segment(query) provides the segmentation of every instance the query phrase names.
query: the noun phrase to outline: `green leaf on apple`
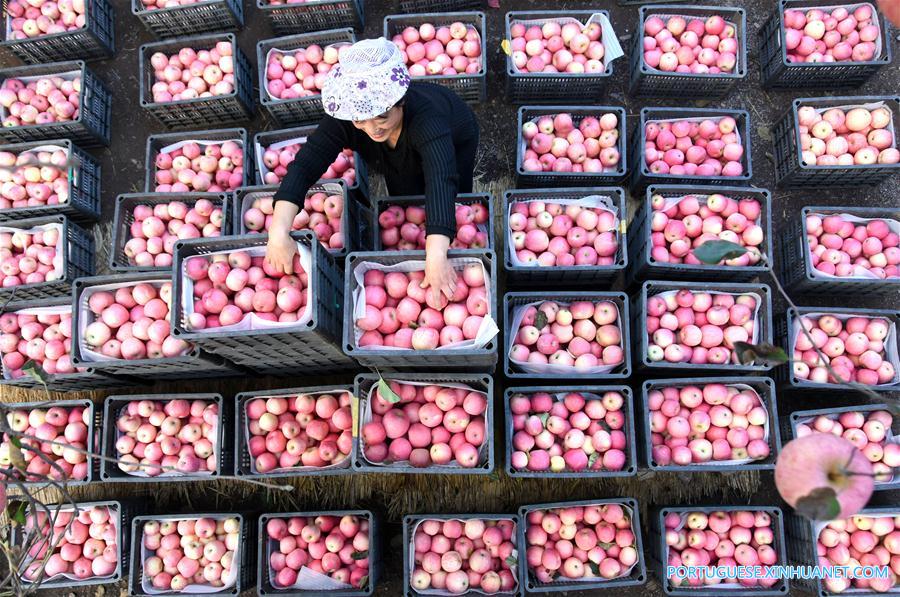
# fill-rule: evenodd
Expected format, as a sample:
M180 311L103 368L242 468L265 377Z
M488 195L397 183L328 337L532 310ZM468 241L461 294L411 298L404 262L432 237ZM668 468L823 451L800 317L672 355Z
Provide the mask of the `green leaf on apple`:
M592 468L595 463L600 457L600 453L596 451L590 455L588 463L588 468Z
M517 565L517 559L515 556L511 555L505 559L506 564L510 567L513 567Z
M829 487L818 487L805 496L797 500L795 510L801 515L811 520L834 520L840 513L841 509L841 505L833 488Z
M734 259L749 251L747 248L739 244L730 241L718 240L704 242L693 251L696 258L703 263L710 265L718 264L724 260Z
M768 343L752 344L738 341L734 343L734 348L741 364L747 365L753 364L771 367L785 363L788 361L787 355L783 349Z
M544 413L538 416L541 421L542 425L546 426L546 424L550 416L550 414L548 413Z
M369 577L367 575L360 578L359 583L360 588L366 588L368 584Z
M595 576L600 576L600 572L599 565L593 561L589 561L588 564L592 572Z
M534 325L538 330L540 330L547 326L549 322L547 316L543 311L538 311L535 316Z
M6 513L11 521L18 525L24 526L26 523L26 515L27 503L24 501L15 500L8 503L6 507Z
M21 370L32 377L40 383L46 385L48 379L48 375L44 369L35 361L30 359L24 363Z
M351 559L355 561L365 559L369 557L368 550L367 550L363 551L355 551L350 554Z
M377 386L378 392L381 397L387 401L393 404L400 402L401 398L397 393L392 390L390 386L379 373L379 378Z

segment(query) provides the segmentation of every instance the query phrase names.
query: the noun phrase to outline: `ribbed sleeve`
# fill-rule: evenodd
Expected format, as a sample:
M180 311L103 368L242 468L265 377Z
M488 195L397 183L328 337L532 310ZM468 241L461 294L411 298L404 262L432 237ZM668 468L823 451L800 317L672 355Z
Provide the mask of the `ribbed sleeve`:
M308 138L287 168L287 172L274 196L275 201L286 200L302 207L307 192L322 176L344 148L356 149L352 144L352 136L347 133L346 125L329 116L324 116L316 129Z
M443 121L436 119L417 119L411 131L411 140L419 152L422 162L425 185L426 234L441 234L453 239L456 234L455 203L459 185L459 177L456 160L456 152L450 130Z

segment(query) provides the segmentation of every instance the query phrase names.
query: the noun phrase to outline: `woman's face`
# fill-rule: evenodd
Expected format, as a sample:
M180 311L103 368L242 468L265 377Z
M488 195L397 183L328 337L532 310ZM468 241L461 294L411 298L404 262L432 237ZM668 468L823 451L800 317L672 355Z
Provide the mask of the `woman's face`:
M353 121L354 126L368 134L373 141L380 142L385 142L401 127L403 110L401 106L394 106L386 112L374 118L361 121Z

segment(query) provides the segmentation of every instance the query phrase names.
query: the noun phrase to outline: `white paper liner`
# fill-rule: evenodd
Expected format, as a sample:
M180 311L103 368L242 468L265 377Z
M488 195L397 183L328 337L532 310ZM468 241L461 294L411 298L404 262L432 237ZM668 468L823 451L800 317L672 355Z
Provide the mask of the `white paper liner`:
M658 119L650 120L645 124L651 124L672 123L684 121L700 123L706 120L709 120L717 124L721 122L726 116L710 116L711 117L692 117L668 119ZM733 132L736 136L737 143L746 149L743 145L739 128L741 128L736 125ZM745 150L745 154L741 158L740 163L745 161L749 158ZM641 131L642 139L646 139L646 135L645 131ZM720 163L723 158L719 158ZM727 116L730 117L735 118L732 116Z
M239 223L240 234L244 235L252 233L246 227L244 221L244 216L251 207L254 200L261 198L270 198L274 197L275 191L260 191L258 192L248 193L243 197L240 210ZM344 194L340 183L326 183L320 182L314 185L317 189L313 189L307 192L307 197L317 192L324 192L328 195L339 195L343 198ZM348 236L347 223L347 218L344 217L345 213L342 212L341 221L341 228L340 232L344 234L345 240ZM348 208L345 200L344 207L345 212ZM335 252L339 249L328 249ZM320 186L323 191L318 190Z
M510 362L527 373L548 373L556 375L571 375L576 371L575 367L548 363L530 363L526 361L518 361L509 356ZM525 311L531 306L537 307L553 299L548 299L517 306L514 311L510 330L514 331L509 340L507 355L509 355L512 348L517 343L517 338ZM627 347L622 347L622 337L618 345L623 348L623 362L613 365L599 365L595 367L586 368L578 372L579 375L592 375L605 374L624 365L624 357ZM619 307L614 301L608 301L616 307L617 316L616 324L621 334L623 327ZM571 305L571 301L558 301L552 301L562 307ZM595 300L585 300L594 304L605 301L605 299L599 298Z
M364 279L365 273L370 270L377 270L385 273L396 272L403 272L424 271L425 265L424 260L411 260L388 266L377 263L365 261L358 263L355 267L353 272L356 285L353 291L354 310L353 317L355 323L359 314L365 312L366 298ZM490 312L490 308L484 316L475 338L437 347L434 352L483 348L499 333L499 329ZM477 264L481 266L485 282L486 298L487 305L493 305L493 297L490 290L490 277L489 273L480 259L472 257L456 257L448 259L448 263L458 272L466 265ZM384 346L366 346L365 350L392 351L412 351L412 349ZM363 332L354 322L354 345L357 347Z
M874 274L868 269L861 266L854 266L852 276L839 276L826 273L812 266L810 261L809 275L813 278L844 280L864 279L866 280L873 279L881 280L883 279ZM888 218L862 218L846 213L831 214L811 213L808 215L823 218L833 215L839 216L841 219L852 222L856 224L869 222L875 220L881 220L886 222L891 232L900 235L900 221ZM809 246L808 240L806 240L807 259L809 259L812 252Z
M202 147L213 145L221 145L229 141L238 144L243 150L243 141L239 138L233 138L235 139L211 140L201 140L195 139L183 140L166 146L161 148L157 151L157 154L168 153L181 148L190 143L195 143Z
M793 361L793 352L798 334L802 333L800 327L800 318L817 319L823 316L830 315L845 323L849 319L855 317L863 317L869 319L883 319L889 323L889 331L883 342L884 343L883 358L891 363L895 371L894 381L884 384L878 384L872 387L885 387L896 385L900 380L900 356L898 356L898 345L896 323L886 316L872 315L855 315L851 313L826 313L816 312L804 314L793 320L790 339L789 364ZM841 385L836 382L823 382L832 385Z
M879 34L875 41L875 57L880 56L882 48L882 29L879 22L879 12L873 4L868 2L863 3L849 4L840 4L825 6L817 6L797 7L790 9L804 13L810 10L821 10L828 13L838 8L846 8L851 15L858 7L867 6L871 8L872 12L872 16L871 21L878 29ZM841 63L851 63L860 61L846 60ZM826 65L829 63L823 63Z
M530 141L525 140L523 136L519 159L523 161L525 153L530 147ZM604 166L600 173L575 173L578 174L599 174L609 172L614 172L618 170L617 166ZM624 144L625 139L624 134L617 139L616 148L619 149L621 154L621 148ZM532 123L537 124L539 120L549 115L534 116L530 121ZM577 115L578 122L592 115ZM617 130L621 129L624 132L624 122L620 122ZM534 172L534 174L541 174L541 172ZM563 200L556 200L555 202L560 202ZM575 126L576 130L579 127ZM590 196L594 197L598 196Z
M262 319L253 313L246 313L240 322L228 326L210 327L192 331L198 333L258 330L284 330L304 328L313 316L312 302L318 297L313 297L310 288L306 287L307 302L303 309L302 315L294 322L274 322ZM194 311L193 282L186 274L187 263L190 259L205 258L220 254L228 254L238 251L242 251L253 257L264 256L266 252L266 246L248 247L249 248L217 251L203 255L190 257L184 260L180 274L183 280L181 299L183 307L184 326ZM297 242L297 246L301 267L308 275L312 276L311 257L310 250L303 243Z
M736 71L741 65L742 59L741 47L747 41L739 37L741 30L736 23L723 18L726 25L732 27L735 32L735 38L738 44L738 48L735 53L736 61L734 69L731 71L719 73L719 75L732 75L737 74ZM643 31L646 20L652 17L656 17L665 20L672 17L680 17L685 19L688 23L692 20L706 20L701 17L682 14L662 13L648 13L646 18L640 23L640 34L641 38L646 37ZM642 52L641 63L649 69L664 75L671 74L701 76L717 76L717 74L709 73L680 73L663 71L657 67L652 67L647 64L643 56L644 52L642 45L639 50Z
M63 243L67 243L68 239L64 236L63 224L57 223L49 223L26 229L9 226L0 226L0 233L9 233L14 234L18 232L22 232L32 235L37 232L44 232L50 230L56 230L58 233L58 239L55 246L56 252L52 263L53 267L52 273L62 276L65 266L63 259Z
M62 315L67 313L71 315L72 311L70 305L59 305L61 306L43 307L39 307L17 310L12 313L16 314L29 315L54 314ZM0 359L0 366L2 366L3 379L13 379L7 369L6 365ZM80 371L77 367L75 371Z
M283 54L292 54L301 49L305 50L309 46L304 46L299 48L281 49L273 47L267 52L264 64L266 69L268 66L273 52L279 52ZM327 48L339 48L343 46L353 45L348 42L338 42L322 46L320 46L323 50ZM272 99L277 100L282 99L276 97L269 92L267 83L263 87L267 96ZM321 96L321 90L314 95L296 99L307 99ZM308 44L311 45L319 45L317 44ZM268 84L268 79L265 80Z
M415 536L420 525L426 521L435 520L442 523L452 520L464 524L470 520L482 520L486 522L497 519L483 519L476 516L471 516L466 518L424 519L416 521L410 533L411 540L408 546L409 557L406 565L410 573L416 569L415 556ZM508 566L516 583L512 589L493 593L486 593L478 587L470 586L465 594L480 594L484 595L491 594L518 594L519 580L517 572L518 565ZM428 595L450 596L456 594L444 589L415 589L416 593ZM517 521L511 517L505 520L513 521L514 529L511 541L514 546L511 556L518 561L519 549L515 544L518 536Z
M514 203L530 203L535 201L563 205L577 204L584 208L598 208L611 213L616 217L613 229L607 230L615 233L619 245L616 256L623 250L622 244L619 235L619 225L618 210L612 198L607 196L592 195L576 199L555 199L543 200L539 199L527 200L518 200ZM512 202L510 202L507 214L507 248L510 261L517 267L532 267L536 268L556 266L542 266L536 261L529 265L518 258L512 239L512 231L508 225L509 217L512 213ZM572 267L598 267L596 266L586 265Z
M27 85L29 82L58 77L64 80L72 81L81 76L81 70L69 71L59 73L52 73L41 75L36 75L17 77L8 77L8 79L15 79L21 81ZM0 118L6 118L9 114L9 110L4 106L0 105ZM70 120L63 122L69 122L77 119L80 112L80 104L75 113ZM78 95L81 97L84 90L83 87ZM9 21L7 18L7 26L9 26ZM5 80L2 88L5 88ZM32 125L36 123L30 123L26 125ZM29 151L36 151L34 149Z
M602 62L605 67L624 55L624 51L608 18L602 13L594 13L584 24L573 17L561 17L541 19L515 20L511 21L509 25L521 24L527 27L538 26L551 22L556 23L562 26L570 23L579 25L584 32L591 23L599 22L601 26L601 37L599 41L604 45L604 56ZM563 73L574 76L585 75L596 77L596 73ZM529 74L540 74L538 73L529 73L517 68L514 63L512 67L515 72Z

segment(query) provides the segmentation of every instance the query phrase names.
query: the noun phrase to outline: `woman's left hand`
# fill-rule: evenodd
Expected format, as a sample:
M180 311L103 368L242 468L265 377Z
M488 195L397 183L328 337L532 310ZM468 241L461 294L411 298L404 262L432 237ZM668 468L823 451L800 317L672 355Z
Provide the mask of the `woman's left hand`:
M447 258L447 251L451 240L443 235L433 234L426 237L426 255L425 276L420 287L430 289L434 303L439 305L441 293L445 295L448 300L452 297L456 290L457 276L456 272L451 266Z

